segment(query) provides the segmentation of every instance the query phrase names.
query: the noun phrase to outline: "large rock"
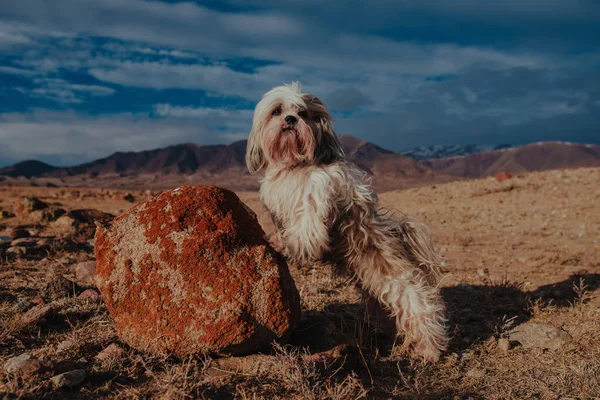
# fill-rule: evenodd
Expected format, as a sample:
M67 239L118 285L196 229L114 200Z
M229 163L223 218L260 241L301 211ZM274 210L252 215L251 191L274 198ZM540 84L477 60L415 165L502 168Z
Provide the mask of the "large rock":
M284 341L298 323L300 311L299 296L283 258L270 247L254 214L230 191L210 186L184 186L139 204L110 222L99 223L95 238L97 263L95 281L114 321L121 340L133 347L159 353L173 353L179 356L197 353L242 354L257 351L275 340Z

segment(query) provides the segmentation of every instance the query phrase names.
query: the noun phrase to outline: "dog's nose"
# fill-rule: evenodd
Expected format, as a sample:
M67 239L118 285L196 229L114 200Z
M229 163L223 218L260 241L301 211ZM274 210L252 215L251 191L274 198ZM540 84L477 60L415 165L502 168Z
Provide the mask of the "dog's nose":
M285 117L285 122L290 125L293 125L297 122L297 118L291 115L289 115Z

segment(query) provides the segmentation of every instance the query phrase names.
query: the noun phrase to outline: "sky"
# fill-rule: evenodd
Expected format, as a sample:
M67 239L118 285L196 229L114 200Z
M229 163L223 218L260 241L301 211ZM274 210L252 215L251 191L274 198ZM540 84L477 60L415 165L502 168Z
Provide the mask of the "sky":
M368 140L391 150L442 144L518 144L548 140L600 143L600 0L386 0L376 1L256 0L202 1L87 0L1 0L0 5L0 166L26 159L38 159L56 165L73 165L109 155L116 151L137 151L190 142L202 145L230 143L248 137L254 106L270 88L299 79L305 91L320 97L332 111L335 131Z

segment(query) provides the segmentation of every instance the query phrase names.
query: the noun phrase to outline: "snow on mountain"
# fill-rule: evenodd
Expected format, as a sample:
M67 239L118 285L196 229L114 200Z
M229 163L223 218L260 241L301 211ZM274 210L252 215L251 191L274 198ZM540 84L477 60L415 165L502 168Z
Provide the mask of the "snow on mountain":
M424 146L401 150L398 153L418 160L444 158L444 157L459 156L467 155L487 151L506 149L514 147L513 145L507 144L491 145L472 144L468 145L442 145Z

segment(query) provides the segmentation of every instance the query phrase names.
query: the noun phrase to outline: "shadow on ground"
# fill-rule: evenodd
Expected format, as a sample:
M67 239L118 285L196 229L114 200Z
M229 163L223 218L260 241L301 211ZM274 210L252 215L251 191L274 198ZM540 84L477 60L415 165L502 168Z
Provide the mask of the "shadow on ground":
M588 294L600 288L600 274L574 275L559 283L544 286L533 292L524 291L520 285L508 282L477 285L462 285L442 288L441 292L447 306L450 332L452 337L447 354L464 352L474 344L482 343L493 337L499 337L502 332L509 328L528 321L532 316L532 306L537 301L561 307L568 307L580 300L577 290L583 281ZM387 357L394 342L394 328L392 320L382 325L380 320L375 322L369 317L364 304L357 303L351 304L334 303L327 306L321 311L304 311L301 323L289 342L294 346L305 347L311 353L326 351L341 345L349 345L354 351L347 360L346 370L355 372L375 397L385 397L386 393L378 393L378 388L395 386L389 382L404 376L409 380L411 376L418 375L419 366L406 357ZM448 393L438 392L414 394L419 398L452 398L457 395L463 399L466 393ZM399 386L412 387L410 382L399 382Z
M479 285L460 285L442 288L441 293L447 307L449 320L448 325L452 338L449 351L462 351L474 344L482 342L499 333L510 320L513 326L525 322L531 318L531 307L535 300L561 307L570 307L577 299L578 295L575 289L583 282L588 292L592 292L600 288L600 274L572 275L568 280L553 284L543 286L532 292L522 290L521 285L508 282ZM384 325L371 321L364 304L353 304L331 303L321 311L305 311L300 325L291 338L290 343L296 346L305 346L312 352L324 351L341 344L366 345L374 345L376 349L369 349L385 353L386 349L381 346L390 344L390 334L394 331L391 322Z

